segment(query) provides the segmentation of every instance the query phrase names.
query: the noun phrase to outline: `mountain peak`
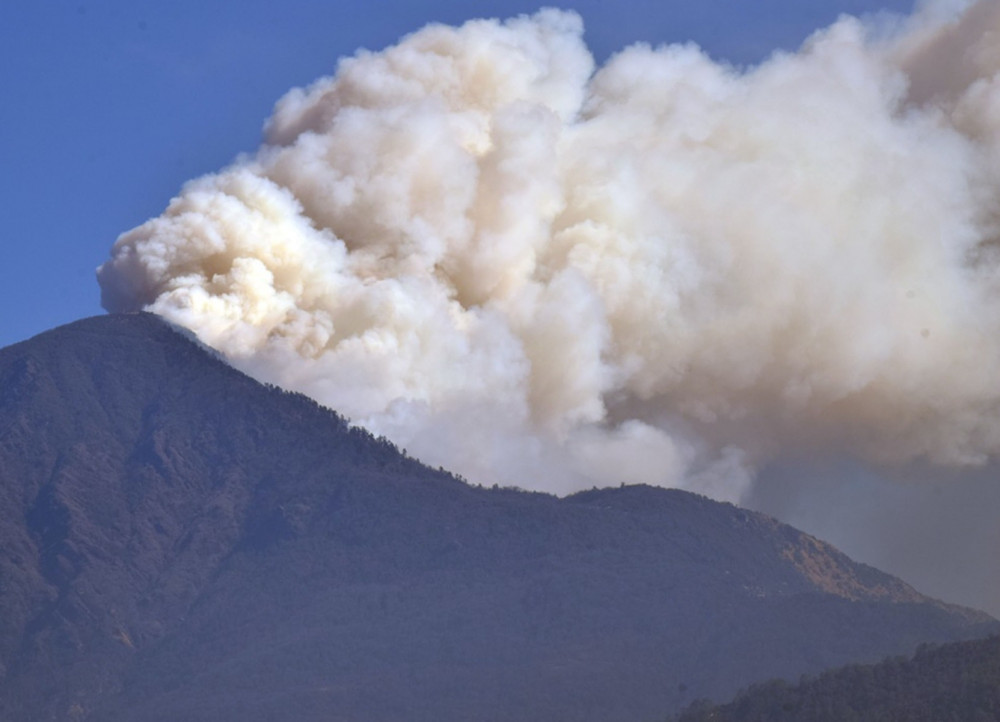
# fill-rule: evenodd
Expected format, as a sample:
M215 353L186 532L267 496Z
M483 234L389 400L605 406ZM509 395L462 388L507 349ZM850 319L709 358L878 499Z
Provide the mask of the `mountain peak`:
M989 617L927 599L892 577L853 562L826 544L762 515L676 490L639 487L594 490L565 498L468 486L444 471L429 469L307 398L256 383L153 315L129 314L85 319L0 351L0 629L0 717L11 720L333 720L633 720L664 715L697 697L721 698L757 679L814 672L829 666L909 651L919 642L967 638L997 628Z

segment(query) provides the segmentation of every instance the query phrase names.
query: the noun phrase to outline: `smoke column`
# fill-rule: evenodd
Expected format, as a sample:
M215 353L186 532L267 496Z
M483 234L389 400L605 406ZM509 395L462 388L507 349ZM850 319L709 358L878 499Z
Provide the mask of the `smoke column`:
M747 496L759 465L787 452L849 455L871 464L979 465L1000 451L1000 41L1000 5L983 0L963 8L935 4L906 19L871 26L848 16L814 35L801 50L743 70L715 62L692 45L628 47L595 70L576 14L546 9L531 17L424 28L383 51L343 59L334 75L279 100L259 150L218 173L189 182L162 215L120 236L98 274L106 310L150 310L193 331L237 366L266 381L304 392L433 465L442 464L475 482L510 484L562 493L594 485L640 482L685 487L734 501Z

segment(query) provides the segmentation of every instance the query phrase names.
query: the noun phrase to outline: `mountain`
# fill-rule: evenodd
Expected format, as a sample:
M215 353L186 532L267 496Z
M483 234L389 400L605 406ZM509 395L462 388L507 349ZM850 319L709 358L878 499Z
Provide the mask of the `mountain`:
M561 499L537 493L472 487L442 470L431 470L302 396L258 384L153 315L131 314L85 319L0 351L0 719L12 721L188 722L538 720L655 720L699 697L723 699L755 680L813 673L837 665L909 652L920 642L969 639L998 629L991 617L925 598L897 579L851 561L831 547L770 518L680 491L638 487L596 490Z
M994 636L987 639L961 642L940 646L923 645L911 659L893 658L874 665L854 665L830 671L794 686L779 680L755 685L727 705L696 704L676 718L676 722L824 722L880 722L886 720L905 722L993 722L1000 719L1000 637Z

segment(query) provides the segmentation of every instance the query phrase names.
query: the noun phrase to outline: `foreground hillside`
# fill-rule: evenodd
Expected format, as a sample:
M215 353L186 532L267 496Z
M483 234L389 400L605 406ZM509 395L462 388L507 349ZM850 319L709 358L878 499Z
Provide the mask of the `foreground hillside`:
M1000 718L1000 636L987 639L963 642L936 647L921 647L912 659L896 658L873 665L854 665L828 672L793 686L779 680L755 685L727 706L696 705L677 717L675 722L876 722L887 720L903 722L994 722Z
M909 652L920 642L972 638L998 628L988 616L924 598L898 580L847 559L829 546L766 517L679 491L635 487L587 492L568 498L470 487L446 473L429 469L303 397L260 386L149 314L97 317L71 324L0 352L0 719L130 722L331 721L565 720L610 722L656 718L702 696L722 700L753 681L818 672L831 666Z

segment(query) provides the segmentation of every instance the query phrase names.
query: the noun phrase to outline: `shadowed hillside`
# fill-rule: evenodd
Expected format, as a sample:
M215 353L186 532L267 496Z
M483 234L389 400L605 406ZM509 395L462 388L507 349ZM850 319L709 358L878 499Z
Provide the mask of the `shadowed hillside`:
M593 491L566 498L471 487L442 471L432 471L303 397L256 384L150 314L132 314L84 320L0 351L0 714L3 720L199 721L560 720L653 720L700 697L724 698L755 680L812 673L835 665L909 652L920 642L970 638L998 628L990 617L923 598L898 580L849 560L831 547L769 518L679 491L634 487Z
M877 722L885 720L901 722L993 722L1000 718L1000 636L987 639L962 642L939 646L922 646L912 659L893 658L874 665L853 665L828 672L793 686L781 680L754 685L730 704L718 706L697 704L677 717L675 722Z

